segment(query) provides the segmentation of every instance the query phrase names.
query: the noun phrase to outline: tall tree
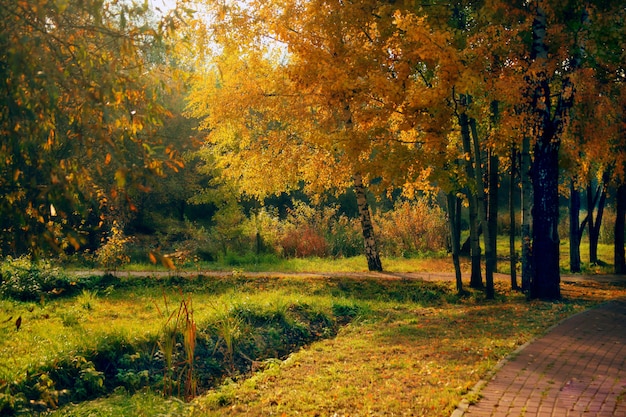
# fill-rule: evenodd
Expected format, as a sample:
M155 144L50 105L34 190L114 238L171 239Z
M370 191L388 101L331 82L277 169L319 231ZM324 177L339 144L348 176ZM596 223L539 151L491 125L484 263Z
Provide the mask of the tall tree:
M590 246L589 255L589 260L590 264L598 264L598 254L597 252L602 222L604 210L606 202L609 182L609 175L606 171L602 173L601 181L594 192L593 185L588 185L587 190L587 215L589 219L588 223L589 233L589 242Z
M412 6L384 4L374 1L351 3L318 0L304 3L293 1L253 2L245 7L234 2L216 11L218 23L214 27L215 40L223 47L210 70L214 75L198 81L196 91L190 98L190 113L205 118L210 141L227 174L247 183L242 187L250 192L284 189L302 183L309 192L332 189L344 189L348 183L359 189L358 178L367 187L375 177L381 189L402 186L422 176L422 161L446 146L442 138L450 122L449 111L441 111L450 90L437 88L435 84L448 83L447 79L439 80L439 72L449 71L446 52L446 34L434 33L425 21L411 12ZM362 223L366 227L368 210L361 209ZM439 137L432 147L426 138ZM372 245L365 252L373 255L377 252ZM380 263L375 259L371 259L370 268ZM227 146L238 152L224 153ZM364 235L366 243L374 241Z
M549 56L549 52L559 43L555 30L568 32L573 28L573 33L577 34L585 29L589 16L585 7L573 3L565 5L551 5L536 1L533 12L534 16L532 27L532 45L530 53L532 71L528 79L528 97L534 140L532 175L534 200L533 209L533 275L530 288L530 298L556 299L560 298L559 241L558 231L559 211L558 185L559 181L559 153L563 131L567 121L568 114L573 105L575 86L572 74L581 67L581 47L578 35L564 41L565 64L559 63ZM565 22L558 22L548 11L556 13L563 6L568 7Z
M464 293L462 278L462 275L459 256L460 248L461 218L461 201L455 192L449 192L447 195L448 218L450 230L451 251L455 272L455 280L457 292L459 295Z
M581 201L577 183L575 178L572 178L570 182L569 215L569 227L570 249L570 272L575 273L581 272L581 268L580 245L584 228L584 224L586 220L583 223L583 228L579 223Z

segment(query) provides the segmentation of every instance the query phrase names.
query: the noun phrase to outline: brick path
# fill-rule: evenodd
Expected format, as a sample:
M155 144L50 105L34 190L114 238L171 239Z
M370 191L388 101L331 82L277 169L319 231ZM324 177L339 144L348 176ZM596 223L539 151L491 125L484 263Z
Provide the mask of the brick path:
M523 348L499 369L480 391L481 398L477 403L464 410L465 406L460 407L452 416L479 417L493 416L560 417L581 416L626 417L626 300L616 300L570 318L555 327L546 335Z

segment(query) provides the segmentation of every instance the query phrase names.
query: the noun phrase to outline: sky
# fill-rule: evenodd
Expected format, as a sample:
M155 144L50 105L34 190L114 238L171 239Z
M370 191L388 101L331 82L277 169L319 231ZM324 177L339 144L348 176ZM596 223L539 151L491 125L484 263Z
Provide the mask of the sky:
M176 0L149 0L149 2L152 6L154 8L158 8L164 13L173 8L176 6Z

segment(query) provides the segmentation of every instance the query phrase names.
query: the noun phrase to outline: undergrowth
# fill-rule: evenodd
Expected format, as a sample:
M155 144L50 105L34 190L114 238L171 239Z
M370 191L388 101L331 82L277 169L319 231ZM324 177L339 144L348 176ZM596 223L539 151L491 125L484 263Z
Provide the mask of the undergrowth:
M0 300L0 415L30 415L45 411L57 416L244 415L367 415L382 413L446 416L463 395L503 357L557 321L602 300L626 294L626 288L563 282L565 300L555 303L527 302L523 296L509 291L505 282L497 282L497 300L487 301L479 290L459 299L451 283L403 279L329 276L325 277L247 276L242 272L216 277L163 275L140 277L84 277L56 295L48 292L40 300L28 301L7 298Z
M268 359L284 358L292 352L316 340L333 337L340 326L353 320L360 310L357 302L343 299L332 301L302 295L295 282L282 284L274 279L249 279L242 277L216 279L168 277L147 282L143 279L120 281L107 287L100 297L98 291L85 289L74 297L61 297L54 301L35 303L3 302L1 316L19 314L25 323L19 329L14 329L12 319L4 320L0 329L3 337L0 346L0 414L5 415L34 413L56 408L65 404L90 400L122 390L130 394L148 388L160 392L166 397L175 396L188 401L227 378L237 379L263 367ZM144 320L150 320L152 330L130 311L124 319L127 298L152 301L143 307ZM37 347L42 341L56 347L48 350ZM102 320L110 320L108 328L98 324ZM147 332L139 333L136 329L143 324Z

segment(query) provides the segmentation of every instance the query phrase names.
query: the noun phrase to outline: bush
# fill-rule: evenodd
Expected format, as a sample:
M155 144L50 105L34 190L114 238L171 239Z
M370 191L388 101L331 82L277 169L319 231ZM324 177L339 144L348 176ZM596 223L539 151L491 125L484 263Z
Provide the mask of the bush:
M374 215L374 222L381 252L388 256L408 256L425 252L437 252L447 248L449 231L445 213L438 205L430 203L425 199L420 199L416 201L404 201L396 203L393 210L383 213Z
M311 226L306 226L302 228L295 228L288 231L282 238L281 243L284 255L288 257L326 257L329 253L328 245L325 239L318 230Z
M364 243L360 222L356 219L351 219L344 215L340 215L333 223L327 235L327 242L328 240L330 254L335 257L352 257L363 253Z
M17 300L28 301L38 300L45 294L52 292L60 292L69 289L72 285L71 280L59 269L53 267L48 261L33 261L27 256L22 256L18 258L7 257L0 265L0 297L5 298L12 298Z
M128 246L132 239L132 238L125 235L121 226L114 222L107 240L95 253L96 260L99 265L107 271L111 271L115 270L121 266L130 262L130 258L128 255Z
M324 257L329 255L329 246L325 236L326 232L330 230L333 221L337 211L336 207L328 207L320 210L303 202L298 201L294 201L294 208L288 211L288 217L283 221L282 231L282 235L279 240L281 249L283 255L289 257L308 257L313 256Z

